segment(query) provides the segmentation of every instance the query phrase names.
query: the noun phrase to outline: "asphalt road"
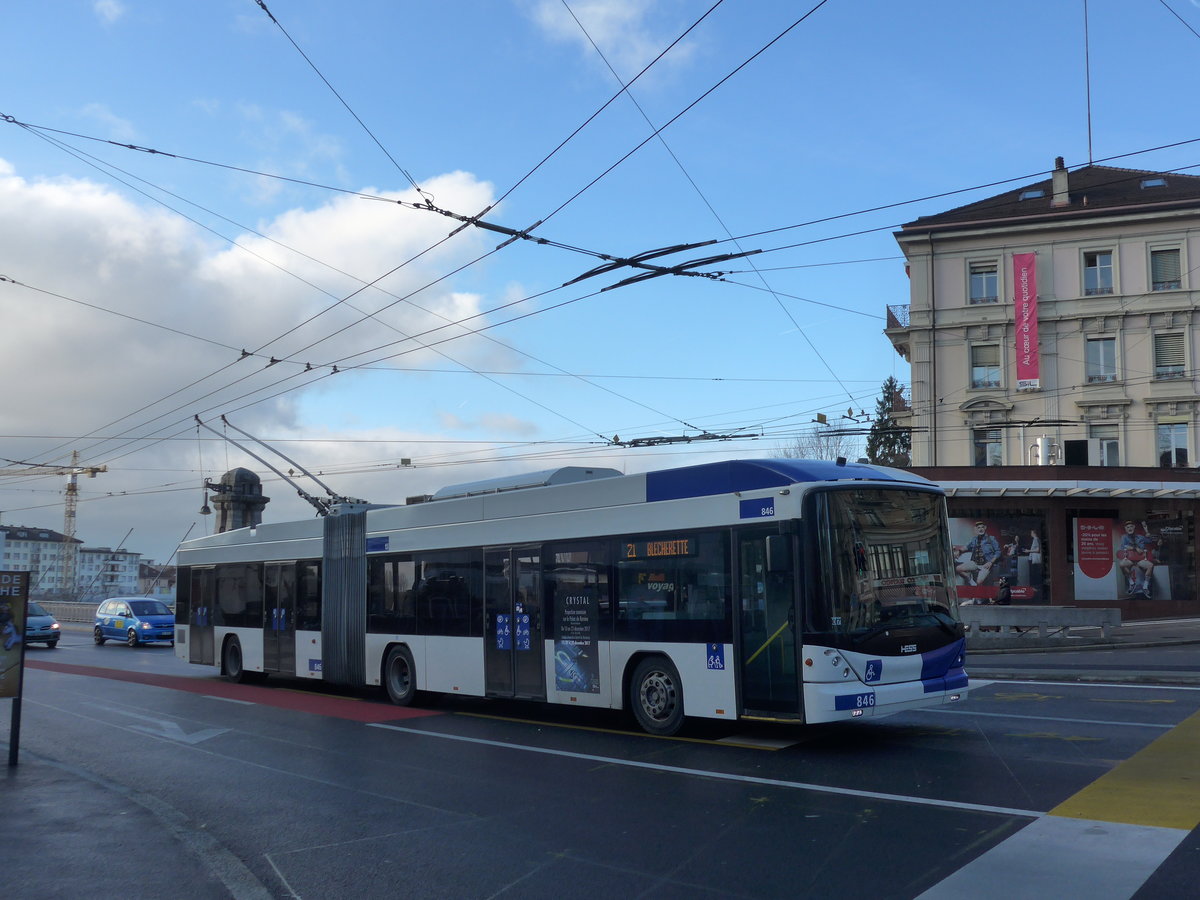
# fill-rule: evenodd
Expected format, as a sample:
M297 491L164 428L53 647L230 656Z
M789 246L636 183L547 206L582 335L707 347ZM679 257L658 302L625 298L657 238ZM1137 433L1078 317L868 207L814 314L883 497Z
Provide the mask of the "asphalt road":
M800 728L697 723L678 738L649 738L615 713L443 698L413 710L399 710L368 694L347 694L284 681L263 686L226 684L211 669L179 663L169 647L92 646L86 633L68 630L58 650L29 648L20 753L33 764L71 771L140 806L136 813L174 836L175 858L136 861L120 896L267 897L897 897L1191 897L1200 871L1200 794L1186 784L1200 746L1200 689L1154 685L977 680L969 700L956 710L917 712L847 725ZM71 896L60 883L16 867L16 897ZM20 841L9 815L0 842ZM124 861L133 849L123 840L111 856ZM60 797L64 821L72 815L70 794ZM175 870L193 874L185 885L169 880ZM103 831L72 840L105 840Z

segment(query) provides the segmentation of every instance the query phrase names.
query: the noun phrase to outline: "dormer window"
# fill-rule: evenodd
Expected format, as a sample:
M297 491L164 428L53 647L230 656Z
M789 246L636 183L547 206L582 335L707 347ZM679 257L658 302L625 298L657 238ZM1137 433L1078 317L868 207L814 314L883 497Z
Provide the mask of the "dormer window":
M1146 189L1160 187L1165 187L1167 184L1166 179L1161 177L1153 177L1141 180L1140 185L1141 189Z
M1020 192L1017 199L1020 201L1043 198L1045 197L1045 191L1042 189L1028 189Z

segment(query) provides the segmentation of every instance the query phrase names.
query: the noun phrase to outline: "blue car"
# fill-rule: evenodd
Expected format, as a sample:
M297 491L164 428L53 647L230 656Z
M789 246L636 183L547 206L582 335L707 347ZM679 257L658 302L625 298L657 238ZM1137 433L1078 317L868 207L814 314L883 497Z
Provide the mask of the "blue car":
M105 601L97 607L94 630L94 640L97 645L102 645L108 640L119 640L134 648L143 642L166 641L174 645L174 613L162 600L143 597L116 597Z
M44 643L50 648L55 648L60 640L61 628L55 617L33 600L27 602L26 627L25 640L27 645L31 643Z

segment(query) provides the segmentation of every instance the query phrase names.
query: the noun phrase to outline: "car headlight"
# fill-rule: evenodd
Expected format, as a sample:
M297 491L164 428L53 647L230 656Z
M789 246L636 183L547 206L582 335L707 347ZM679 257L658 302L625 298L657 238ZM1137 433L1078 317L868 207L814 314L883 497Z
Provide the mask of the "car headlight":
M52 631L53 630L59 630L60 628L60 624L56 622L50 626Z

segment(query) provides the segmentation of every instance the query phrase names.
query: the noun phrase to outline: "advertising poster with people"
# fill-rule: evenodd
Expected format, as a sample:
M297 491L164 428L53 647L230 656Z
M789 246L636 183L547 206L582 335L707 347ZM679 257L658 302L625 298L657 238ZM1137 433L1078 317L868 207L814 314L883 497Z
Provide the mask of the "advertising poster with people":
M23 657L26 609L29 580L29 572L0 571L0 697L17 697L19 693Z
M1122 519L1080 517L1073 521L1076 547L1075 594L1078 599L1116 601L1171 600L1186 589L1186 567L1183 563L1187 552L1186 523L1181 517L1165 513L1151 511L1142 516Z
M1018 604L1042 602L1046 600L1044 585L1044 519L1036 516L988 517L977 518L951 518L950 523L958 597L962 603L995 603L999 597Z

